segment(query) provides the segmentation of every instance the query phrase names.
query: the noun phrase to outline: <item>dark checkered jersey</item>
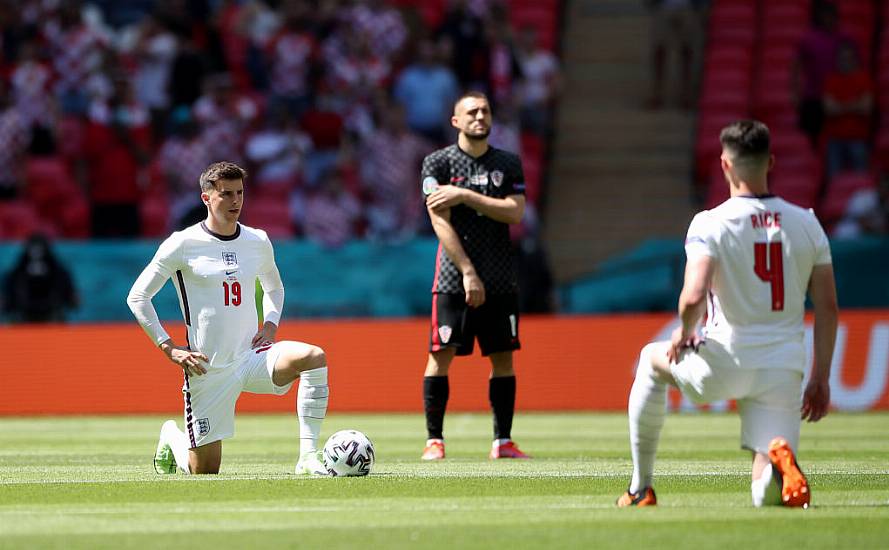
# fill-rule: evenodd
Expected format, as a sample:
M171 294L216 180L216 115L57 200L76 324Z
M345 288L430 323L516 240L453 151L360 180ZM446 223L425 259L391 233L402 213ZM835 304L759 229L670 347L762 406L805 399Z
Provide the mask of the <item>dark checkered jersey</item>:
M428 196L440 185L454 185L496 198L504 198L510 195L525 194L525 182L520 159L517 155L491 146L481 157L474 158L454 144L429 154L423 161L421 177L424 196ZM485 286L486 293L493 294L514 293L518 291L516 273L510 241L508 224L494 220L463 204L451 208L450 222L461 240L462 245ZM442 293L463 293L462 275L440 245L439 247L432 291Z

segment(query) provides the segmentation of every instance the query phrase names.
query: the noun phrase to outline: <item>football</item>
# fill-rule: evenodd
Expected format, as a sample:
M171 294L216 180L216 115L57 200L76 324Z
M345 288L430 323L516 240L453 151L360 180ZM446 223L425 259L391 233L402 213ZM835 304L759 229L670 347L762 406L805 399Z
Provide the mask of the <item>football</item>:
M341 430L330 436L323 448L323 458L325 466L331 476L365 476L369 474L374 464L375 454L373 443L365 434L355 430Z

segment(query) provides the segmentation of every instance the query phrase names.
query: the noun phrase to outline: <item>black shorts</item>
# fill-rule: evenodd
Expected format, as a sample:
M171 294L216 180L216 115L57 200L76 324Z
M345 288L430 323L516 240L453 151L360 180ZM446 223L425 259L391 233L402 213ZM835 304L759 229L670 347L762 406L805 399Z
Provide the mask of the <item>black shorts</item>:
M456 355L470 355L473 351L474 341L477 337L483 357L494 353L521 349L518 334L519 321L518 296L514 294L492 295L487 296L485 301L479 308L471 308L467 305L463 294L433 293L429 352L438 351L447 347L453 347L457 349Z

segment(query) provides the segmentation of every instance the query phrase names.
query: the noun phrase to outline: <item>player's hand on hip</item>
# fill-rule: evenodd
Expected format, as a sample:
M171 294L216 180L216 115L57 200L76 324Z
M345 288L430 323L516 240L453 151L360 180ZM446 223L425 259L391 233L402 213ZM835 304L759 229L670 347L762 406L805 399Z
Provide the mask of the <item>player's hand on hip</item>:
M451 185L443 185L427 197L427 207L433 210L439 210L453 207L458 205L463 202L464 193L466 193L465 189Z
M810 422L816 422L827 415L830 401L830 389L828 380L817 380L813 377L808 383L805 389L803 397L803 402L801 410L801 418Z
M695 333L690 334L685 334L681 326L675 329L672 334L670 344L667 350L667 356L670 362L675 364L679 362L682 352L686 349L690 348L696 351L700 345L702 339Z
M485 291L484 284L480 278L473 272L463 274L463 283L466 303L471 307L480 307L485 301Z
M274 323L269 322L265 322L263 326L254 336L251 342L252 349L258 348L273 344L275 342L277 327Z
M199 376L206 374L207 370L204 364L209 361L208 357L203 353L189 350L185 348L177 347L171 347L169 356L170 360L180 366L186 374L190 375Z

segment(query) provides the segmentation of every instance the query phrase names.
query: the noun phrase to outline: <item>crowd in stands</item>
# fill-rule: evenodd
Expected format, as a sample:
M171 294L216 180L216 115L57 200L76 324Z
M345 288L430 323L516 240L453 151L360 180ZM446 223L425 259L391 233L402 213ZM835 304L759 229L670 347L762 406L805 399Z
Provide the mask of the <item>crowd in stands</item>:
M867 234L889 234L889 82L889 34L884 23L889 17L889 0L783 0L779 2L761 2L754 0L714 0L710 9L699 110L695 171L708 207L718 204L727 194L718 165L718 128L733 119L752 117L765 121L772 129L772 145L778 159L769 179L773 192L791 201L814 210L833 238L853 238Z
M197 182L202 169L217 159L231 160L246 167L249 175L243 220L267 229L274 238L305 237L333 247L358 237L398 242L429 230L419 191L418 174L423 156L455 139L448 123L453 102L466 89L480 89L490 94L496 119L491 144L523 154L532 221L539 201L546 140L559 83L559 66L553 53L556 16L545 27L519 15L545 4L554 14L558 3L491 0L451 0L444 2L361 0L160 0L154 1L0 0L0 238L22 238L37 230L58 238L160 237L204 217Z

